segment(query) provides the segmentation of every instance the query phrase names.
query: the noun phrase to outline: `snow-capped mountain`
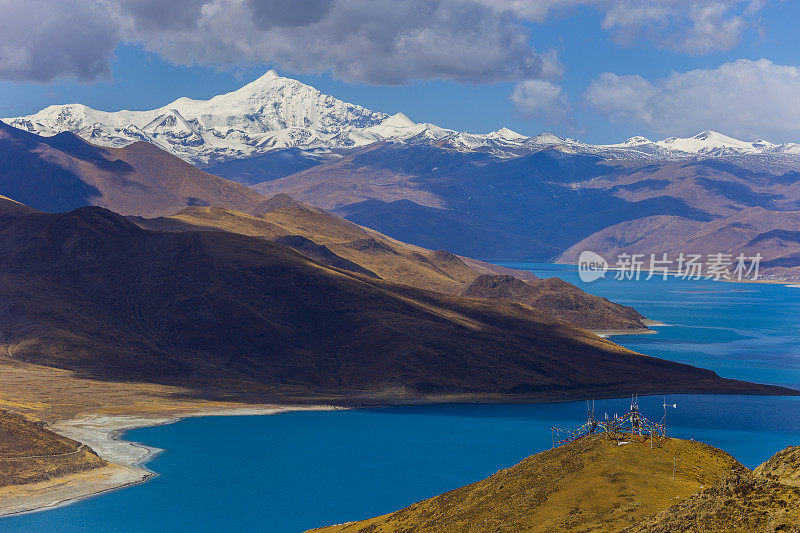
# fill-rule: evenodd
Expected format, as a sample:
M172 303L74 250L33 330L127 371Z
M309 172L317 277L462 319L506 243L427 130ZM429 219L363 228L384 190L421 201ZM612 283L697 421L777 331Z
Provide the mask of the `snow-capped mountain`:
M271 69L265 75L235 91L205 100L196 100L183 97L155 110L104 112L80 104L52 105L33 115L2 120L18 128L42 135L52 135L65 131L72 132L95 144L118 147L137 141L148 141L192 163L205 164L263 154L277 149L292 148L322 152L335 152L384 140L401 141L412 139L432 142L447 139L459 149L515 145L528 138L505 129L486 135L463 134L426 123L417 124L401 113L393 115L377 112L336 99L298 81L280 76Z
M634 137L629 139L624 143L606 146L610 148L614 147L649 150L655 152L659 151L684 153L712 157L736 156L773 153L791 155L800 155L800 144L792 143L774 144L762 139L751 142L742 141L710 130L706 130L692 137L686 138L671 137L663 140L654 142L642 137Z
M103 112L78 104L51 106L33 115L5 120L10 124L34 133L50 135L69 130L94 143L109 146L123 146L135 141L150 141L170 152L193 163L205 163L254 155L280 148L299 146L309 149L355 145L347 138L349 133L378 125L387 119L388 115L371 111L359 106L340 101L300 82L279 76L272 70L258 79L233 92L216 96L208 100L195 100L184 97L160 108L147 111L133 111Z
M670 138L655 142L642 137L634 137L623 143L608 145L593 145L545 133L530 138L505 128L485 134L459 132L427 123L415 123L402 113L390 115L338 100L296 80L280 76L272 69L259 78L235 91L205 100L182 98L155 110L103 112L78 104L50 106L33 115L3 119L7 123L33 133L51 135L65 131L74 132L92 143L108 146L122 146L137 141L149 141L192 163L202 165L264 154L278 149L292 148L330 154L382 141L435 143L439 146L461 151L479 151L502 157L512 157L547 148L573 153L583 153L618 159L734 158L747 166L771 170L800 169L800 144L773 144L763 140L745 142L708 130L690 138Z

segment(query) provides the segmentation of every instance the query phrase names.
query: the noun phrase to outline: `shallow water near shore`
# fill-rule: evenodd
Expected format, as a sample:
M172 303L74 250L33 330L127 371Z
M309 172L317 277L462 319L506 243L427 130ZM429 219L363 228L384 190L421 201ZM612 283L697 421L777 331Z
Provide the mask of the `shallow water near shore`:
M147 465L160 474L153 481L45 512L0 519L1 531L251 531L290 532L387 513L417 501L485 477L530 455L551 447L551 426L579 426L587 414L585 401L550 404L440 405L345 411L283 413L269 416L212 417L189 419L175 424L128 431L125 438L166 449ZM800 289L766 284L742 284L656 279L645 282L605 280L579 286L588 291L637 308L647 317L669 325L655 327L659 335L617 336L612 339L639 352L714 369L722 376L800 388ZM673 395L665 400L679 406L666 412L669 434L699 440L722 448L751 468L789 444L800 444L800 398L699 395ZM555 275L576 283L575 266L521 264L507 265L528 268L542 277ZM629 399L596 401L596 415L621 413L629 409ZM644 415L658 421L664 413L662 396L639 399Z

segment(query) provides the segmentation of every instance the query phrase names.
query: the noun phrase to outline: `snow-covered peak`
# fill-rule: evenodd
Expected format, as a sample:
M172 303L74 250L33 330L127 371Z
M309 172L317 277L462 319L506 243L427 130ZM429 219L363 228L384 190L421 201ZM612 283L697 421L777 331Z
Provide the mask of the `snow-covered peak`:
M770 169L770 162L782 158L795 158L800 169L800 145L792 143L773 144L762 139L751 142L741 141L710 130L685 138L672 137L654 142L644 137L633 137L622 143L610 145L592 145L546 133L528 137L504 127L486 134L459 132L428 123L416 123L403 113L386 114L339 100L297 80L281 76L272 69L257 79L233 91L204 100L183 97L154 110L105 112L79 104L50 106L32 115L4 120L11 125L37 134L52 135L66 131L72 132L96 144L119 147L135 141L149 141L192 163L205 164L263 154L274 150L293 148L335 154L344 150L377 142L418 143L435 143L440 147L463 152L483 152L499 157L514 157L543 149L559 150L565 153L588 154L611 159L677 160L695 157L713 157L758 158L762 167Z
M387 119L387 115L336 99L296 80L279 76L275 71L270 71L257 79L236 90L204 100L183 97L155 110L104 112L76 104L51 106L33 115L6 120L12 125L38 134L51 135L63 131L71 131L94 143L109 146L122 146L138 140L150 141L192 163L206 163L255 155L276 149L292 147L315 149L345 148L359 143L349 136L354 131L378 125Z
M705 151L718 149L731 148L742 150L752 149L752 145L740 140L729 137L714 131L706 130L692 137L684 138L671 137L657 142L658 145L690 153L702 153Z
M773 149L775 146L762 140L758 143L742 141L711 130L706 130L694 136L686 138L671 137L654 143L658 146L691 154L719 155L739 153L744 154L751 154Z
M628 139L622 144L626 146L637 146L649 144L653 141L651 141L645 137L641 136L635 136Z
M560 145L565 143L565 139L548 132L544 132L537 135L532 138L535 143L545 145Z
M494 136L501 139L510 140L522 140L527 139L527 137L512 130L506 127L503 127L498 130L490 133L489 132L488 136Z
M403 113L399 112L393 115L392 115L382 122L381 125L386 126L399 128L415 126L416 124L409 118Z

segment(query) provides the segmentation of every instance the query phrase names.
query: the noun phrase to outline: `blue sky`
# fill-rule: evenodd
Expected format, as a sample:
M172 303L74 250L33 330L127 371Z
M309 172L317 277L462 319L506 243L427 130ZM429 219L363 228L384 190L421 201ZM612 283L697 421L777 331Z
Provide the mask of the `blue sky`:
M674 9L654 25L646 20L614 26L609 17L625 14L625 0L565 0L564 4L578 4L550 10L545 17L517 12L479 12L457 24L474 26L475 49L446 27L425 28L455 42L450 56L429 58L430 52L386 58L402 73L399 80L380 70L381 52L361 53L356 45L329 57L308 57L273 46L252 54L247 47L217 49L192 34L184 38L140 15L117 35L66 34L63 49L71 50L76 39L86 39L85 47L75 46L75 56L31 63L32 68L3 69L4 59L0 51L0 116L20 116L57 103L81 103L101 110L147 109L163 105L179 97L205 98L235 89L275 67L284 76L296 78L340 99L390 113L402 111L418 122L430 122L457 130L485 132L505 126L528 135L548 131L597 143L617 142L638 134L657 139L668 135L687 136L708 128L748 139L764 137L775 142L800 141L800 123L790 107L800 103L800 75L790 69L800 66L800 43L795 25L800 18L800 3L774 0L762 3L728 1L726 11L712 21L702 44L680 44L695 21L681 18L687 2L665 0L664 10ZM490 62L512 61L521 54L517 44L494 43L494 30L527 32L527 47L556 61L559 74L517 65L509 75ZM463 66L448 68L465 54L480 55L482 38L492 55L472 72L469 56ZM94 53L91 42L95 38L111 51L86 66L81 63L83 55ZM524 102L515 104L509 97L527 79L534 80ZM50 53L59 45L57 36L51 46L30 47L27 57ZM290 4L278 1L264 7L270 17ZM0 21L0 48L13 42ZM261 28L252 38L266 42L273 35ZM488 30L481 26L493 17L499 17ZM61 64L75 64L74 71L59 69ZM26 24L25 14L18 14L17 26ZM561 91L546 98L541 89ZM740 63L764 58L770 63ZM603 73L613 73L616 77L600 80ZM93 0L73 0L84 7ZM0 20L4 9L12 10L0 1ZM292 45L303 46L303 35ZM15 16L5 16L6 24L11 24ZM630 90L634 97L618 98ZM337 7L324 7L334 15Z

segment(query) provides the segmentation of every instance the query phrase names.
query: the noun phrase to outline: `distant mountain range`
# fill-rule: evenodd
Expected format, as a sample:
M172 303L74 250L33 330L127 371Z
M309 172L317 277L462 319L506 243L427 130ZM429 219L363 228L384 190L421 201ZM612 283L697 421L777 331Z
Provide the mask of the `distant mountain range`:
M499 157L514 157L549 148L569 153L588 154L622 160L672 160L696 157L722 157L740 159L754 165L775 168L774 160L780 161L780 168L800 168L800 143L773 144L762 139L751 142L740 141L712 131L706 131L689 138L670 138L654 142L642 137L634 137L622 143L607 145L593 145L547 133L529 137L504 128L485 134L459 132L427 123L415 123L402 113L390 115L338 100L296 80L280 76L272 69L260 78L235 91L205 100L196 100L184 97L157 109L142 111L99 111L80 104L54 105L32 115L3 119L9 124L33 133L48 135L69 131L93 143L105 146L120 147L136 141L148 141L194 164L204 165L266 154L273 151L292 148L319 154L331 155L377 142L427 142L458 151L489 153Z
M136 211L112 202L118 186L114 160L128 161L128 152L143 152L148 141L209 173L243 184L267 197L284 193L406 242L474 257L573 262L584 248L599 252L612 261L618 253L761 253L765 260L761 274L783 279L800 279L800 145L794 143L744 142L709 130L689 138L670 138L654 142L639 136L613 145L592 145L546 133L528 138L505 128L486 134L467 134L424 123L414 123L402 114L388 115L339 100L272 71L239 90L204 101L183 98L153 111L100 112L80 105L52 106L31 116L8 119L9 123L32 134L52 135L36 142L56 149L71 132L93 143L123 148L94 148L106 161L108 188L100 195L80 184L77 193L67 186L50 208L77 206L66 201L74 195L129 215ZM234 183L219 181L221 189L242 197L240 205L221 202L218 197L181 193L162 208L150 201L148 215L167 215L184 205L225 206L253 214L252 198ZM40 191L27 184L21 192L9 191L8 197L32 204Z

